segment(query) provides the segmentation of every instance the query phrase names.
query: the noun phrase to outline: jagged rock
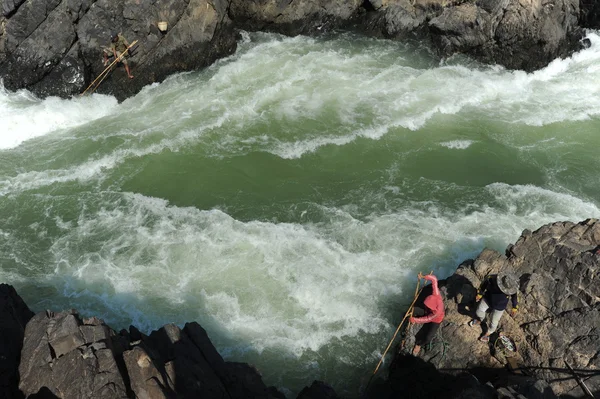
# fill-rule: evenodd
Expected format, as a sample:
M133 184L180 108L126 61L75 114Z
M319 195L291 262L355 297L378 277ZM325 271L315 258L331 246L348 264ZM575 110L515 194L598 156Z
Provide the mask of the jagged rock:
M253 1L241 0L230 0L230 16L237 26L243 29L253 31L271 31L290 35L324 33L347 25L349 20L357 16L363 4L362 0L299 1L257 0Z
M112 2L108 0L27 0L17 7L13 7L8 19L0 25L0 73L6 87L11 90L26 88L42 96L54 95L67 96L80 93L106 68L102 63L102 50L109 45L110 32L121 32L130 41L138 40L131 62L135 67L137 77L130 81L120 66L100 85L97 92L112 93L123 99L134 94L147 84L163 80L172 73L190 70L209 65L217 59L232 53L236 49L235 34L227 15L228 0L176 0ZM169 28L164 34L156 28L159 21L167 21Z
M26 324L34 315L16 292L13 287L5 284L0 284L0 398L12 399L21 397L18 388L18 377L17 372Z
M321 381L314 381L310 387L306 387L301 391L297 397L297 399L337 399L339 398L333 388L327 384Z
M455 274L440 283L442 293L445 297L446 317L435 340L422 357L442 369L472 369L487 370L477 377L495 379L503 374L501 367L518 365L518 371L536 380L550 381L549 387L540 387L530 383L512 387L519 393L527 388L529 397L535 392L552 391L559 395L567 394L583 396L579 386L567 368L565 361L587 378L586 383L592 391L600 391L600 222L594 218L580 223L563 222L546 225L532 233L526 230L514 245L509 245L504 255L488 249L483 251L475 260L467 261L460 265ZM518 351L512 365L502 364L494 354L494 345L497 334L493 334L488 345L477 340L482 333L481 328L466 326L473 314L476 290L485 276L509 268L520 276L519 310L514 318L505 313L498 328L515 341ZM406 342L409 348L414 341L414 331L410 331Z
M74 310L59 313L43 312L36 314L27 324L19 368L20 380L19 387L26 396L35 394L44 386L54 395L61 398L127 398L127 388L114 354L111 330L102 323L84 324ZM90 343L90 338L95 340Z
M557 57L564 57L581 47L582 32L579 23L587 27L598 26L600 7L592 2L584 1L580 10L579 0L343 0L328 1L308 0L297 1L255 0L128 0L123 2L104 0L4 0L2 4L3 13L0 17L0 76L9 90L27 88L41 96L56 95L66 97L82 92L105 68L102 62L102 48L108 46L111 31L119 31L130 41L139 40L130 60L136 77L130 81L121 67L117 67L99 87L97 92L114 94L121 100L138 92L147 84L164 80L170 74L204 67L235 51L237 29L254 31L264 30L291 35L304 34L314 35L338 29L352 29L360 32L398 39L414 36L429 40L442 56L463 52L485 62L498 63L510 68L530 71L544 66ZM158 29L158 21L167 22L169 29L164 33Z
M582 27L592 29L596 29L600 28L600 2L593 0L580 0L580 4L581 10L580 19Z
M130 326L131 334L124 330L118 335L100 319L93 317L82 321L75 310L55 314L49 311L38 313L27 324L19 368L20 378L19 388L25 396L38 394L42 388L44 397L77 398L125 398L134 396L138 398L218 398L241 399L247 398L282 399L286 397L275 388L266 386L257 370L246 364L225 362L215 349L204 329L196 323L187 323L183 330L171 323L147 336Z

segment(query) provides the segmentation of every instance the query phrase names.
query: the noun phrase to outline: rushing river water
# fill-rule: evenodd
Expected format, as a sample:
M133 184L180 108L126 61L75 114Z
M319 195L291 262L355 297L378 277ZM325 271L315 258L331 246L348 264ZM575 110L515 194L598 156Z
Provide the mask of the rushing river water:
M166 323L200 322L226 360L255 363L268 385L276 385L291 397L315 379L326 380L343 396L354 397L375 366L413 294L417 271L434 271L441 277L449 276L462 260L473 257L486 246L502 251L525 230L555 221L600 217L600 35L590 31L591 47L532 74L479 64L462 57L440 60L418 45L344 35L318 39L261 34L244 35L236 54L202 71L176 75L121 103L109 96L40 100L24 90L13 94L0 88L0 280L14 285L33 310L77 308L83 316L97 315L118 329L134 324L147 332Z

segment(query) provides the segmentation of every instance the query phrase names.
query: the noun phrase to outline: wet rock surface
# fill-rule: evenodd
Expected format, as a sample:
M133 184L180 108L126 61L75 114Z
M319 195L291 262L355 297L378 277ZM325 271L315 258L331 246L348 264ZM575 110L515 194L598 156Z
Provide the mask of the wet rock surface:
M109 45L110 32L119 31L130 41L139 40L129 61L133 67L135 79L129 81L122 66L117 67L98 88L97 92L114 94L121 100L137 93L147 84L161 81L173 73L198 69L234 52L239 30L277 32L289 35L317 35L341 29L400 40L413 36L428 41L443 58L456 53L465 53L483 62L500 64L513 69L533 70L544 66L557 57L564 57L581 48L582 28L598 26L600 10L595 2L574 0L310 0L297 1L259 0L127 0L119 3L106 0L0 0L0 76L9 90L26 88L41 96L55 95L65 97L81 93L103 71L102 50ZM159 30L159 22L167 22L167 31Z

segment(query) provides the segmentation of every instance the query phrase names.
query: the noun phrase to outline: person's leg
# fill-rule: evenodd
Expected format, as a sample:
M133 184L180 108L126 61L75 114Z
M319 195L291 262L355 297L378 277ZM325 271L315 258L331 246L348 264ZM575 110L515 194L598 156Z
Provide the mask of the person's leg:
M128 78L133 79L134 77L131 73L128 65L126 64L125 63L125 68L128 75Z
M491 320L491 322L489 327L485 334L479 339L484 342L488 342L489 340L490 335L493 334L496 330L498 326L500 320L504 312L504 310L493 310Z
M425 313L424 309L416 306L413 309L413 316L418 317L424 316L426 314ZM413 349L412 354L416 357L420 351L421 347L420 341L417 337L415 345ZM417 335L419 335L423 333L423 328L427 328L425 324L418 333Z
M127 59L125 58L127 57L126 55L121 58L121 62L122 62L126 70L127 74L130 79L134 78L135 77L131 74ZM120 56L120 53L119 54Z
M492 313L490 328L488 330L487 335L490 335L495 332L498 326L500 320L504 312L504 310L494 310Z
M489 306L486 301L483 297L480 301L478 306L476 310L476 314L479 321L483 321L485 317L486 313L489 308Z
M473 326L481 324L481 323L485 318L486 313L489 307L486 301L482 298L479 302L479 303L476 310L476 317L472 319L469 325Z
M417 356L422 346L430 344L437 332L440 326L440 323L426 323L422 328L419 334L421 338L417 340L415 346L413 350L413 356Z

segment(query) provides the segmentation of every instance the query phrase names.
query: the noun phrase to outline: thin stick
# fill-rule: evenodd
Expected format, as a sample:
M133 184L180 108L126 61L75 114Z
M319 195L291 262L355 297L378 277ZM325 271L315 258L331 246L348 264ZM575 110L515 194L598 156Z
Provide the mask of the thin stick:
M565 359L563 359L564 362L571 372L582 390L589 397L593 399L596 397L594 395L585 384L584 382L571 366L569 365Z
M82 96L97 82L100 77L104 75L108 75L109 69L123 58L127 52L131 47L137 43L136 39L133 43L128 46L126 50L119 55L112 63L101 72L98 76L86 89L80 96ZM98 84L96 87L104 80L104 77Z

